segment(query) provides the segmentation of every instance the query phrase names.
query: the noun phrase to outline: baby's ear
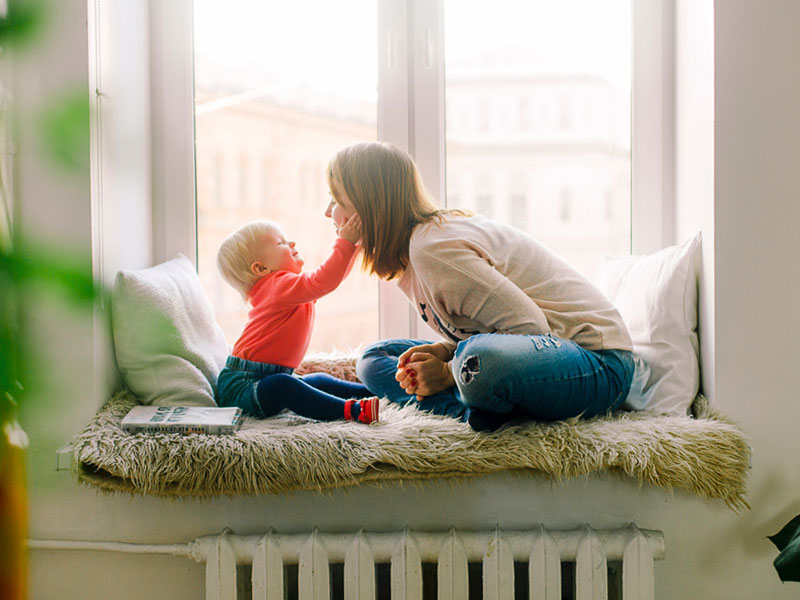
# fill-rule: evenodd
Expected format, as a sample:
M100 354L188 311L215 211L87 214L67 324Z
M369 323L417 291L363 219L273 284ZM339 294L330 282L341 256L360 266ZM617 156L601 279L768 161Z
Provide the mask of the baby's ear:
M270 272L270 271L264 264L259 261L255 261L250 265L250 269L253 274L257 276L262 276Z

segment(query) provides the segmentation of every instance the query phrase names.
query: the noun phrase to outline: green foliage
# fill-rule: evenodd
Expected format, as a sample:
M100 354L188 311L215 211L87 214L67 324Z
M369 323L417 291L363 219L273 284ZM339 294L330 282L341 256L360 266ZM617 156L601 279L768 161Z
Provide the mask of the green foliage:
M47 248L40 244L32 245L18 242L9 248L0 248L0 345L3 349L0 364L0 424L13 419L24 397L28 381L36 363L33 350L26 343L26 337L22 322L25 294L35 286L36 290L54 293L79 305L90 306L96 297L97 291L89 269L76 258L70 256L61 249Z
M769 538L776 546L780 551L780 553L773 563L777 571L781 581L800 581L800 515L798 515L783 527L781 531Z
M0 276L8 282L12 288L21 289L26 285L35 282L43 283L52 290L62 294L65 298L81 303L93 301L95 294L94 280L87 274L85 267L76 257L72 257L61 248L49 248L42 244L26 244L18 241L15 245L16 251L0 253Z
M67 170L82 170L88 167L90 148L90 115L89 98L85 88L61 94L55 99L41 112L38 120L41 138L47 155L57 165Z
M79 305L91 307L97 293L91 275L91 266L87 260L72 256L62 248L53 248L21 238L15 232L14 223L6 223L7 228L0 229L0 426L14 419L23 400L31 377L41 374L34 350L30 346L24 325L26 301L30 294L56 294ZM34 116L47 155L58 165L67 169L87 169L89 157L89 102L87 90L67 92L49 100L49 104L36 110ZM33 41L42 30L47 16L45 3L40 0L9 0L6 14L0 20L0 49L20 49ZM7 190L3 188L0 200L6 204L1 216L7 222L11 214ZM19 107L28 110L32 107Z
M19 46L32 42L41 30L45 20L46 14L44 4L40 1L26 0L9 0L6 15L0 19L0 45L6 48L10 45Z

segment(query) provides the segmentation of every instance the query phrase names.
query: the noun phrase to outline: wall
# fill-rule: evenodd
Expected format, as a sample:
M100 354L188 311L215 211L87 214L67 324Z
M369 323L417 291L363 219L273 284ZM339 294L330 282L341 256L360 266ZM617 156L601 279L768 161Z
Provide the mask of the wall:
M703 524L705 552L697 554L704 590L691 598L795 598L798 584L781 585L771 563L778 552L767 539L800 510L800 472L797 467L800 441L790 430L800 411L793 399L800 383L790 344L800 328L796 307L800 297L800 269L793 258L800 253L797 225L800 214L800 151L797 142L800 137L800 67L796 58L800 53L800 5L792 0L772 0L755 4L746 0L677 0L676 5L676 238L680 242L701 229L703 233L703 275L700 289L701 349L703 356L703 389L717 406L742 426L752 440L753 464L749 486L752 509L737 517L718 515Z
M750 484L753 509L738 516L717 502L704 502L680 492L668 494L613 476L581 478L559 484L506 474L455 483L444 481L334 491L326 496L304 493L284 497L173 501L101 495L73 484L67 472L52 473L52 450L35 435L42 421L29 421L34 445L31 453L32 537L165 543L186 542L229 525L238 533L309 529L340 530L359 522L376 531L404 526L441 529L450 526L524 528L539 522L566 529L587 522L596 528L617 527L634 520L640 527L665 530L667 558L656 566L657 589L661 598L791 598L797 596L798 584L781 585L771 565L776 551L765 538L800 510L799 442L793 434L800 410L793 398L800 383L792 344L800 332L798 275L800 191L800 67L794 57L800 56L800 5L791 0L678 1L676 16L676 222L679 241L700 227L705 237L703 304L706 387L719 407L739 422L752 439L754 455ZM195 598L201 596L201 569L186 559L39 551L31 553L32 598ZM77 212L53 215L52 230L89 248L88 177L63 190L54 174L23 170L21 175L46 181L25 183L26 215L42 215L42 228L48 223L49 190L70 191L79 201ZM94 401L75 391L63 394L49 421L62 427L62 439L68 438L74 423L94 411ZM86 27L80 1L61 4L71 14L58 22L79 49ZM82 48L74 55L61 53L54 70L79 72ZM59 368L91 369L76 355L65 354ZM72 330L77 349L85 338ZM125 258L134 266L144 255ZM120 243L132 240L120 229ZM712 363L707 349L715 349Z
M755 3L745 0L728 0L715 3L715 150L714 181L716 404L742 424L752 438L753 458L750 501L754 509L742 517L738 529L739 544L726 548L731 564L748 568L750 577L738 597L797 597L798 585L777 586L770 562L776 553L764 536L774 533L800 510L800 440L795 431L800 415L800 404L796 400L800 384L796 343L800 330L800 235L800 109L800 4L793 0L771 0Z

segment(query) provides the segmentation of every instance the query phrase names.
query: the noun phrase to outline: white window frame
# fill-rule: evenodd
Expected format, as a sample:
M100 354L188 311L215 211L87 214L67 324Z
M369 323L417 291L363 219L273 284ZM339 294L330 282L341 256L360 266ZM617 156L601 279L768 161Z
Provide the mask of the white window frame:
M378 0L378 137L405 150L415 158L428 188L444 203L445 199L444 62L444 0ZM151 98L153 149L154 258L158 263L182 252L196 263L197 247L194 137L193 42L192 0L151 1ZM674 162L674 0L631 0L633 9L631 251L638 254L654 251L675 242ZM436 338L393 284L381 281L379 289L379 337L410 337Z
M675 94L675 0L632 0L633 16L632 113L632 253L637 254L650 253L675 243Z
M194 125L194 71L193 0L149 0L150 21L151 119L151 133L153 228L153 255L155 264L171 259L178 253L183 253L197 266L197 224Z

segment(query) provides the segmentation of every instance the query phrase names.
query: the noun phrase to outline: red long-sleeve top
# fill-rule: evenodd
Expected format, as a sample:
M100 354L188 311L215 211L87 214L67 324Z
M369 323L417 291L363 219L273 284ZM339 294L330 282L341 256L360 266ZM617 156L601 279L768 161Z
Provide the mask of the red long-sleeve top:
M357 246L345 239L337 238L331 256L313 272L296 274L288 271L280 271L268 274L257 281L251 290L249 296L252 307L248 314L248 320L241 335L233 347L232 355L243 359L295 368L301 363L309 344L314 320L316 300L335 290L351 269Z

